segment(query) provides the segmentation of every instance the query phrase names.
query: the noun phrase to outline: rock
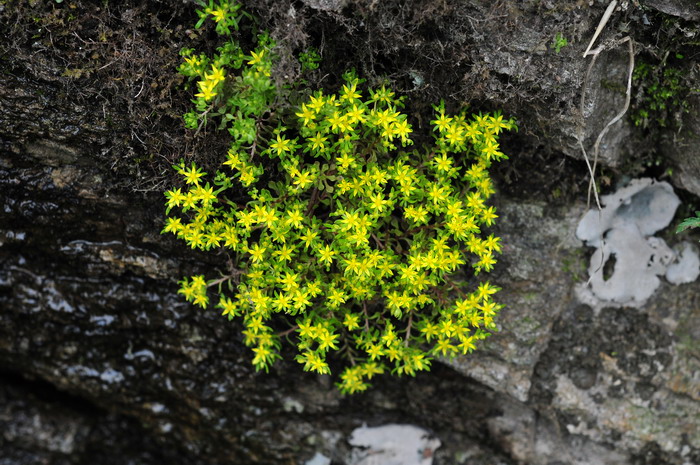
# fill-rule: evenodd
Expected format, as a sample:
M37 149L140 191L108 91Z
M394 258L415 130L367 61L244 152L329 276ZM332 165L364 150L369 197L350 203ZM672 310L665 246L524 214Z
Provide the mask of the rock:
M503 289L497 295L497 300L505 305L498 319L499 332L485 341L485 347L468 356L459 357L446 362L458 370L499 391L504 392L523 402L528 400L531 377L540 356L547 346L551 332L552 324L564 310L571 298L572 281L561 262L574 255L580 246L574 235L575 226L581 214L579 208L567 211L549 208L541 203L503 202L500 207L501 225L508 225L500 233L502 240L508 246L500 262L503 271L493 281Z
M673 164L673 180L681 187L696 195L700 195L700 97L691 94L688 99L689 113L682 116L682 126L680 131L667 136L663 139L661 149Z
M697 3L691 0L649 0L645 2L645 6L653 8L670 15L677 16L689 21L696 21L700 19L700 8Z

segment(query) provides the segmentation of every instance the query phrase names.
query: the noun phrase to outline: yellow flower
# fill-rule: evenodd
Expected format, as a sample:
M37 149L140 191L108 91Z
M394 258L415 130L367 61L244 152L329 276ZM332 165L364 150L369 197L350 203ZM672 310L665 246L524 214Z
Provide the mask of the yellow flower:
M291 154L292 146L291 148L292 141L283 137L278 134L276 138L276 142L270 143L270 148L275 150L278 156L280 156L286 152L290 152Z
M295 114L301 119L304 126L307 126L310 122L314 120L317 114L310 108L306 104L302 104L301 111Z
M331 131L335 132L339 129L342 131L344 127L344 115L341 115L339 111L334 111L332 116L326 120L331 124Z
M215 22L219 22L225 19L226 12L223 8L219 8L217 9L211 10L210 13L214 18Z
M212 187L207 183L205 187L197 186L195 193L196 198L200 201L204 207L211 205L217 198L214 192Z
M370 88L371 97L371 101L378 102L383 102L388 104L392 104L392 98L395 94L395 92L388 90L383 84L381 88L373 92Z
M166 225L163 230L164 233L171 232L175 234L179 233L184 227L181 223L181 219L177 218L169 217L166 221Z
M303 171L298 174L294 179L293 184L299 188L297 189L305 189L315 181L316 176L313 172L309 171Z
M277 295L273 302L275 308L281 311L286 311L290 309L290 305L292 301L292 297L285 293L277 293Z
M250 318L249 319L246 323L247 327L255 334L259 334L262 330L263 331L265 327L262 322L262 317L258 315Z
M201 169L196 167L196 166L193 162L189 170L186 169L181 172L185 178L185 182L188 184L193 184L198 185L199 179L207 173L201 172Z
M489 144L484 146L481 150L482 154L485 155L487 160L495 159L499 158L504 155L500 152L498 150L499 147L497 143Z
M352 102L361 97L361 93L357 92L356 83L352 83L350 87L344 85L342 89L342 94L339 101L347 101Z
M353 273L355 275L359 274L360 267L361 263L354 254L349 257L343 260L345 267L345 276L349 273Z
M476 270L483 270L488 272L492 270L496 262L496 260L493 256L491 251L488 251L481 255L480 261L476 264Z
M412 130L406 119L393 124L393 130L394 134L400 137L403 143L409 142L408 137Z
M250 65L255 65L262 62L264 56L266 51L265 48L258 53L254 52L256 51L251 51L251 60L250 60L246 63Z
M307 140L313 144L311 146L312 150L318 150L322 151L326 148L325 143L327 139L327 138L322 136L320 132L317 132L317 134Z
M397 121L398 113L393 111L389 108L388 108L383 111L373 111L372 115L375 119L374 123L378 126L381 126L386 129L390 127L391 124Z
M365 110L364 108L360 108L355 104L353 104L353 108L349 111L345 115L350 124L351 123L358 122L363 123L365 120L364 114Z
M343 325L350 331L360 328L359 322L360 318L360 316L356 314L348 313L347 313L344 318Z
M394 361L399 359L400 357L400 353L396 346L392 345L393 346L389 346L385 351L385 354L389 360L393 362Z
M491 285L488 281L480 284L476 293L478 300L484 300L489 298L489 296L495 294L500 288Z
M386 208L391 208L391 201L384 198L381 192L377 193L369 196L369 203L371 208L381 214Z
M456 347L452 345L448 338L439 338L434 347L434 352L437 353L439 352L442 356L445 356L449 353L451 356L456 351Z
M488 236L486 240L484 240L484 245L490 250L497 252L501 252L501 248L500 239L499 237L496 237L492 234Z
M177 292L177 293L182 295L187 299L185 300L190 301L194 298L195 292L195 290L193 286L189 285L187 285L186 281L182 281L184 282L181 282L181 287Z
M337 157L335 161L336 161L341 169L346 170L349 168L354 166L356 161L354 157L347 153L343 153L340 157Z
M492 301L487 301L482 304L480 308L481 308L483 316L486 317L492 317L499 311L501 306Z
M495 207L489 207L487 208L482 210L481 213L481 218L482 222L488 226L489 226L493 225L494 221L498 216L495 212Z
M253 263L255 263L259 262L263 260L266 249L266 247L262 247L258 244L254 244L254 246L253 247L248 249L248 252L251 256Z
M261 365L263 368L272 358L273 354L268 345L267 346L260 345L252 349L255 354L255 356L252 361L253 365L260 369Z
M236 303L230 299L222 296L218 305L219 308L223 309L223 316L235 317L238 309Z
M502 128L508 128L509 126L508 122L503 122L503 116L499 114L495 116L490 116L488 121L487 126L492 129L495 134L499 134Z
M227 225L225 230L222 235L222 239L225 241L224 246L233 249L235 249L239 242L236 232L235 228Z
M370 360L374 360L380 357L384 354L384 347L380 344L372 344L367 347L366 351L370 358Z
M474 304L468 299L460 300L455 302L455 306L454 311L455 314L460 317L464 317L470 314L474 308Z
M448 157L446 153L442 153L432 161L438 171L448 171L451 169L453 161L450 157Z
M307 292L302 292L301 290L297 290L295 293L293 298L294 302L294 308L297 310L302 310L307 306L311 305L311 301L309 300L309 296Z
M205 76L207 80L212 81L215 83L217 83L225 79L225 76L223 71L222 68L217 68L216 65L213 65L211 74L206 74Z
M318 97L314 96L310 96L310 103L308 106L316 112L318 112L322 109L325 104L323 96L319 93Z
M330 247L330 245L326 245L318 250L319 258L320 261L327 266L331 266L333 259L337 252Z
M465 338L461 340L461 345L460 343L459 348L463 354L465 354L469 353L475 349L476 348L473 342L474 338L470 336Z
M195 97L199 97L204 99L206 101L210 100L218 94L214 90L218 82L216 81L206 80L204 81L199 81L198 85L200 88L200 92L194 95Z
M292 260L292 255L294 251L294 248L286 245L283 246L272 254L278 256L280 260L287 261L288 261Z
M441 113L437 119L430 122L432 123L430 124L434 124L436 129L437 129L442 132L446 130L450 125L451 121L452 123L453 118L445 116L445 115Z
M203 308L206 308L208 304L208 296L205 295L207 294L198 294L194 296L193 303L195 305L197 305Z
M448 194L446 186L441 186L433 184L428 192L428 196L432 201L434 205L440 204L446 200Z
M320 374L330 374L330 369L327 363L323 360L315 353L311 353L309 357L309 361L308 362L310 371L314 371Z
M319 349L325 351L331 349L337 350L338 348L335 341L339 338L339 334L333 334L327 330L323 330L317 337L319 344Z
M330 302L329 306L333 308L338 308L341 304L346 302L346 297L344 293L340 289L333 288L328 294L327 300Z
M168 199L166 203L166 207L169 208L175 207L179 207L185 199L185 195L182 193L180 188L165 192L166 199Z
M293 209L287 211L287 217L288 217L286 221L287 225L291 225L295 228L301 228L304 217L300 211L298 206Z
M185 59L186 63L190 65L191 67L195 68L199 66L202 63L200 59L196 56L186 56Z
M447 132L445 138L449 144L455 146L459 146L466 140L466 136L463 132L461 125L453 124L448 127Z
M298 286L298 282L300 278L298 274L294 273L285 272L285 277L281 278L278 278L278 282L284 285L284 290L287 291L295 290Z
M482 135L482 133L479 129L479 125L477 123L473 123L469 125L468 124L467 129L466 136L469 137L472 141L476 141L478 137Z
M303 321L298 323L298 330L300 338L314 338L316 334L317 330L313 324L313 322L309 317Z

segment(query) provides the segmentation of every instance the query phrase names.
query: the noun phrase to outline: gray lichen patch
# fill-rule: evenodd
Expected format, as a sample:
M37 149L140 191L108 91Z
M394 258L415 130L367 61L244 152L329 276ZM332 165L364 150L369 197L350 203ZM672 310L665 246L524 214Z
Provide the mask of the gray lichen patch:
M625 227L629 225L636 227L642 236L649 236L662 229L670 223L680 202L670 185L665 182L657 182L649 178L644 178L631 181L627 186L610 195L603 196L601 200L604 207L601 211L591 210L585 215L579 224L576 233L578 237L589 245L597 247L601 242L605 233L611 229Z
M588 282L578 287L577 294L581 301L597 308L609 305L641 306L653 295L661 282L659 276L666 275L667 280L674 284L693 282L700 273L700 261L693 247L682 245L679 253L670 248L664 240L653 235L667 226L671 221L680 202L670 184L645 178L633 181L613 194L602 197L603 210L591 209L579 223L576 233L577 237L596 249L591 258L588 270L590 278Z

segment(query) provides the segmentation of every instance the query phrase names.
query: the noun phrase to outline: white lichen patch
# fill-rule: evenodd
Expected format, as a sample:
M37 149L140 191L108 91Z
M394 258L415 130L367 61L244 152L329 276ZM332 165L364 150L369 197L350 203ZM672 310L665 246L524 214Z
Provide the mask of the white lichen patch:
M596 248L588 268L590 280L577 288L579 300L596 308L612 305L625 306L641 306L651 297L661 283L660 277L665 275L667 280L674 284L693 282L700 273L700 259L692 245L681 245L679 252L672 250L662 238L652 237L655 233L665 228L671 221L680 202L670 184L646 178L633 181L613 194L601 197L602 210L593 209L586 213L577 228L576 235L588 245Z
M364 426L353 431L348 441L353 448L351 455L348 461L349 465L431 465L434 451L441 445L440 441L421 428L411 425L388 424L376 427L370 427Z

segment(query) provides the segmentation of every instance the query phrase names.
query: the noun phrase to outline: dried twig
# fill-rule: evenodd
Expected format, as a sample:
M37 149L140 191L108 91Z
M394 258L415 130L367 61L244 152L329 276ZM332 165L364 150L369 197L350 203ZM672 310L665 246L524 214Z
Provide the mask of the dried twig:
M588 209L592 192L600 215L602 210L598 192L595 182L595 176L599 155L601 142L611 127L624 116L629 108L631 97L631 88L633 72L635 63L634 56L634 45L632 39L628 36L609 45L604 44L592 50L590 50L609 20L617 4L617 0L613 0L608 6L600 22L588 47L582 56L586 57L592 55L593 57L587 69L582 87L580 107L581 123L578 128L577 140L590 174L588 194ZM625 43L627 41L629 56L627 82L625 98L625 102L621 110L603 127L595 141L593 149L593 163L590 162L583 143L583 129L585 125L584 116L584 107L586 92L592 71L596 61L601 52ZM589 278L587 285L589 284L594 274L604 266L604 258L605 254L601 253L601 263ZM605 240L601 236L601 252L605 246Z
M606 25L612 14L617 4L617 0L612 0L608 6L596 29L596 30L586 50L583 55L583 57L589 56L590 51L596 40Z

